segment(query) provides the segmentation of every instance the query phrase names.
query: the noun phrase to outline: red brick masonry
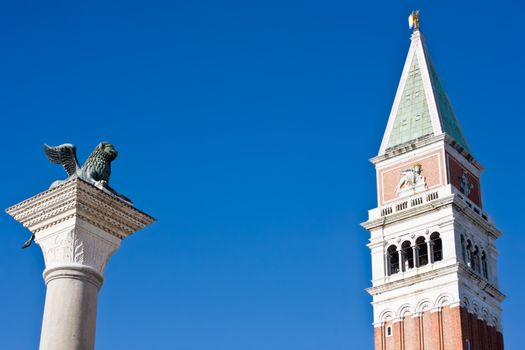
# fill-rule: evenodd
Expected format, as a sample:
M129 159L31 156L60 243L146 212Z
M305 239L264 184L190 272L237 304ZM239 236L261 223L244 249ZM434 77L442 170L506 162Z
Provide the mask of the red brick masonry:
M375 350L467 350L467 339L470 344L470 350L504 350L502 334L484 321L478 319L476 315L469 313L464 307L445 307L440 311L433 312L427 311L418 317L408 316L401 321L389 322L382 326L374 328ZM387 327L392 327L392 335L387 337Z
M451 155L447 154L447 157L450 183L459 190L461 190L460 179L464 172L465 172L469 181L473 186L468 198L478 206L482 209L481 193L479 179L475 175L470 172L464 167L454 158Z

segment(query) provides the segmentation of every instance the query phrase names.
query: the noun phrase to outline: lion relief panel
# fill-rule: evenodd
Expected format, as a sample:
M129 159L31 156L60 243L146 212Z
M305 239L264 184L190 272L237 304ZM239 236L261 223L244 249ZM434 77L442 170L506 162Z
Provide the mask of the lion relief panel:
M414 158L393 166L378 170L378 181L380 206L394 200L431 189L445 184L444 163L442 153L438 151L437 152Z

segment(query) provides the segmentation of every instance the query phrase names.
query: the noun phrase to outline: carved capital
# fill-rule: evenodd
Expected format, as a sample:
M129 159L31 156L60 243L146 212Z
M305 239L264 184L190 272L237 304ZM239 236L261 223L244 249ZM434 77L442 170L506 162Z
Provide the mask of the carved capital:
M109 259L112 254L120 245L121 240L94 228L91 230L82 227L81 223L77 223L74 227L68 227L59 231L44 232L38 235L35 241L41 248L43 253L46 266L46 270L62 266L80 265L89 267L102 275Z
M102 276L106 265L112 253L119 247L122 240L155 221L152 217L140 211L118 197L107 193L92 185L78 178L74 177L53 188L28 199L7 209L7 213L28 228L35 236L35 241L42 249L47 270L61 267L68 268L77 268L81 267L91 269Z

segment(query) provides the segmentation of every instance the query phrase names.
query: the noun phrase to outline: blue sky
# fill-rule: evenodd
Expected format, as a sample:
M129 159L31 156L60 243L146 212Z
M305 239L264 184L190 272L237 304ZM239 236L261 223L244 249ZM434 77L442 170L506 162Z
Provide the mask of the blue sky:
M524 5L518 1L484 2L346 1L265 1L218 1L4 2L0 13L1 115L0 142L5 152L1 183L0 207L5 208L46 189L55 179L65 177L62 168L49 164L42 151L42 144L75 143L82 162L101 139L113 142L120 153L113 165L112 185L134 201L137 207L156 217L158 222L128 239L110 261L100 295L96 349L266 350L280 349L307 350L372 349L372 311L366 291L371 277L367 232L359 226L376 203L374 170L368 159L377 153L409 44L408 15L413 8L421 8L421 28L474 155L486 168L482 181L485 208L505 235L498 241L500 288L508 297L503 306L504 330L507 349L520 349L524 280L521 273L525 225L522 219L524 188L520 183L525 168L521 156L525 112L523 82L525 78ZM44 267L40 248L18 249L29 233L4 213L0 219L0 344L1 349L35 349L38 345L45 290L41 274Z

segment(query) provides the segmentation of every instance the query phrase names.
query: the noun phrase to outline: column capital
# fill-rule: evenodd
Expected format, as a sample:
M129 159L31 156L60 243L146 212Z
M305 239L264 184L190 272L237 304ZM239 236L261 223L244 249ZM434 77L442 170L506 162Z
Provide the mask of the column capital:
M35 241L41 248L43 252L47 271L61 266L67 269L83 267L91 269L102 276L105 267L112 253L120 246L121 240L155 221L152 217L135 208L131 204L80 179L75 177L49 190L43 192L7 209L6 212L28 229L35 235Z
M115 237L81 220L71 219L62 224L53 227L59 230L44 230L35 236L35 242L41 247L44 257L46 268L44 272L44 278L48 283L46 275L49 270L56 270L57 268L74 269L87 268L97 273L102 277L104 271L108 261L113 252L120 247L121 239Z

